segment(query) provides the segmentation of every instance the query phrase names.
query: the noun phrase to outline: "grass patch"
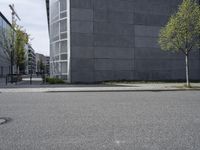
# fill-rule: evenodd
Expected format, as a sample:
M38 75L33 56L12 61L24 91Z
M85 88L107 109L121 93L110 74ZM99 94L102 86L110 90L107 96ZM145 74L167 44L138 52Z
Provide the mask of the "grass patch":
M65 81L61 79L57 78L53 78L47 77L46 79L46 83L47 82L50 84L65 84Z
M186 81L182 80L156 80L158 81L154 80L145 80L147 81L143 80L112 80L110 81L104 81L103 84L149 84L147 83L152 84L157 84L161 83L159 84L166 83L183 83ZM196 80L192 81L190 82L192 83L200 83L200 81L194 81Z

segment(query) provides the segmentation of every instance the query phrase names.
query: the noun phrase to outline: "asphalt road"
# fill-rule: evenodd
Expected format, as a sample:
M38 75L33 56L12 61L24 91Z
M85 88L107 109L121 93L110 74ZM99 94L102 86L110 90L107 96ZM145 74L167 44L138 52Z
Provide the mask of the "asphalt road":
M13 119L8 122L0 126L0 150L200 150L200 92L196 91L184 92L117 92L97 93L93 92L73 93L0 93L0 117L7 117Z

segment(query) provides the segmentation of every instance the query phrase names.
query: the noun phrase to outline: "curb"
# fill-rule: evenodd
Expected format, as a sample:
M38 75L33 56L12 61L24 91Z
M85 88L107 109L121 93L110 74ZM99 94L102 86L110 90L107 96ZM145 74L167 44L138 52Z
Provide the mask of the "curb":
M50 88L52 87L46 88L48 87L40 88L4 88L0 88L0 94L3 93L18 93L16 92L25 93L54 93L71 92L162 92L184 91L200 91L200 88L184 88L166 87L151 87L153 88L147 87L124 87L120 86L122 87L66 87Z
M128 90L73 90L57 91L50 90L48 91L43 91L43 93L62 93L69 92L67 93L74 92L166 92L181 91L200 91L200 89L137 89L139 90L135 89L132 89Z

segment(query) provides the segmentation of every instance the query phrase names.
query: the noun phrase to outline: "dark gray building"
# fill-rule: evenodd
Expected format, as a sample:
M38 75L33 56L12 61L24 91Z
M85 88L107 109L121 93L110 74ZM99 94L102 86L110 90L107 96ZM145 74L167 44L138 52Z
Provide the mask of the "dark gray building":
M185 80L184 54L180 54L161 51L157 41L160 28L167 23L169 16L176 11L178 6L183 0L51 0L47 0L47 9L49 22L51 49L51 75L64 78L73 83L78 82L94 82L110 80ZM200 80L200 51L198 50L190 56L190 74L192 80Z

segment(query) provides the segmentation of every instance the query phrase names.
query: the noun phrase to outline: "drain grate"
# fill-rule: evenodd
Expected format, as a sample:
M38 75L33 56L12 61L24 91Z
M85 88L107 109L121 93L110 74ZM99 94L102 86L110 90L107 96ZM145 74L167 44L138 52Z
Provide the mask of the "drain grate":
M2 125L9 122L10 120L11 122L11 118L1 117L0 118L0 125Z

